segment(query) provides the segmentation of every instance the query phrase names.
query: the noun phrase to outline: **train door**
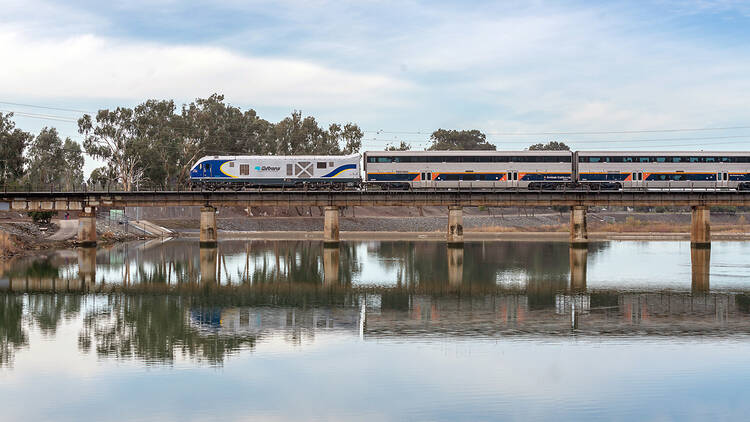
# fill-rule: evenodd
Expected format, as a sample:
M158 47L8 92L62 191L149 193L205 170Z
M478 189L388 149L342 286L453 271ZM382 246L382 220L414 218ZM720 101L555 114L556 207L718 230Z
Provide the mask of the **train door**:
M631 176L632 184L633 187L642 187L643 185L643 172L641 171L634 171Z
M507 172L508 186L513 187L517 187L518 185L518 171L514 170L511 170Z
M717 187L721 187L723 188L728 186L728 173L726 172L721 172L717 173Z

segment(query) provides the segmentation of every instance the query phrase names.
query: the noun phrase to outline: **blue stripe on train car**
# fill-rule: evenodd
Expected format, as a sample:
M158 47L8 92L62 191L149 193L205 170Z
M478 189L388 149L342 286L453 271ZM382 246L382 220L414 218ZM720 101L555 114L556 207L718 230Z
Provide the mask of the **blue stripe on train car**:
M571 173L527 173L519 180L526 181L571 181Z
M383 174L367 173L367 180L370 181L412 181L420 175L417 173L405 173L387 174Z
M629 173L624 174L618 173L605 173L583 174L583 173L579 175L580 181L603 181L601 182L610 181L624 181L631 174Z
M716 181L717 179L716 174L692 173L651 173L644 179L647 181Z
M330 172L322 176L322 177L326 178L331 177L335 177L342 172L348 170L356 169L357 168L356 164L346 164L340 166L336 168Z
M729 180L732 181L750 181L750 173L747 173L743 174L729 174Z

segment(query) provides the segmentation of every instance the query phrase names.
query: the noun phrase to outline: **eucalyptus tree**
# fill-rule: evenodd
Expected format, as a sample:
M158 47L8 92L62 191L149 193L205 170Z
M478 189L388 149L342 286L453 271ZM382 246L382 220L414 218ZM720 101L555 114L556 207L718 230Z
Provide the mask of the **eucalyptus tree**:
M427 150L496 150L496 146L486 141L486 135L478 130L454 130L438 129L431 134L431 139L432 143Z
M334 123L329 126L328 132L330 138L340 146L343 144L343 148L341 148L341 152L345 154L353 154L359 152L362 146L363 133L357 124L349 123L345 124L343 127L338 124Z
M0 114L0 182L3 186L16 183L20 180L24 173L25 158L23 154L24 150L34 137L29 133L16 128L12 119L14 113Z
M527 148L531 151L535 151L550 150L557 151L570 150L570 147L563 142L551 141L545 144L541 143L534 144Z
M402 140L398 146L394 145L390 145L386 146L385 151L407 151L411 150L411 145L403 141Z
M83 182L83 169L84 161L80 145L68 138L63 141L55 128L44 127L30 144L27 153L29 166L26 175L26 181L34 188L46 188L51 185L63 190L72 190Z
M99 110L94 121L88 113L78 120L79 133L85 136L84 145L87 154L94 158L104 160L115 173L121 188L126 191L132 191L143 178L143 157L148 145L143 138L138 137L134 117L134 111L129 108L119 107L113 110Z

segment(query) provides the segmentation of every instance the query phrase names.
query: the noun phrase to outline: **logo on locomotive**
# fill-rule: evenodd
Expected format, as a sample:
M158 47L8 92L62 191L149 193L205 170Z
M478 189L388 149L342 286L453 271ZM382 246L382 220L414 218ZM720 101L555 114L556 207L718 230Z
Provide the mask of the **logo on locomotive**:
M281 167L277 166L255 166L255 170L258 171L279 171Z

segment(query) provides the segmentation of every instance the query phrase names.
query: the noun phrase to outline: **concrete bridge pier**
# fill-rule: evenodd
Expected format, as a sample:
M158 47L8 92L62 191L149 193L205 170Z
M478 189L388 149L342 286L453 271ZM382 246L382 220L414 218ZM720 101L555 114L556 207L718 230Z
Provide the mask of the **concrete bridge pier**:
M338 247L323 247L324 285L333 285L339 283L340 251Z
M709 291L710 287L709 278L710 280L710 248L699 248L691 247L691 272L692 278L691 291L694 293L705 293Z
M449 206L447 241L449 246L453 245L458 246L462 245L464 241L463 230L463 225L462 206Z
M588 238L586 218L586 214L587 206L573 206L571 209L570 232L570 242L572 247L585 247L588 242Z
M218 234L217 236L216 211L214 207L207 205L201 208L200 225L200 247L204 248L215 248L217 245Z
M691 248L710 248L711 244L710 233L710 208L707 206L693 206L692 209L691 234Z
M77 249L78 261L78 275L84 289L89 286L94 286L96 281L96 247L83 247Z
M448 245L447 249L448 269L448 274L449 284L452 286L459 286L463 280L464 258L464 250L463 246Z
M581 292L586 290L587 286L587 261L588 249L584 247L577 247L571 246L569 251L570 273L570 290L573 292Z
M324 245L327 247L331 247L338 246L339 242L339 208L336 206L326 206L324 210L324 231L323 235Z
M78 244L83 247L95 247L97 242L96 221L96 207L85 206L79 215L78 238Z

